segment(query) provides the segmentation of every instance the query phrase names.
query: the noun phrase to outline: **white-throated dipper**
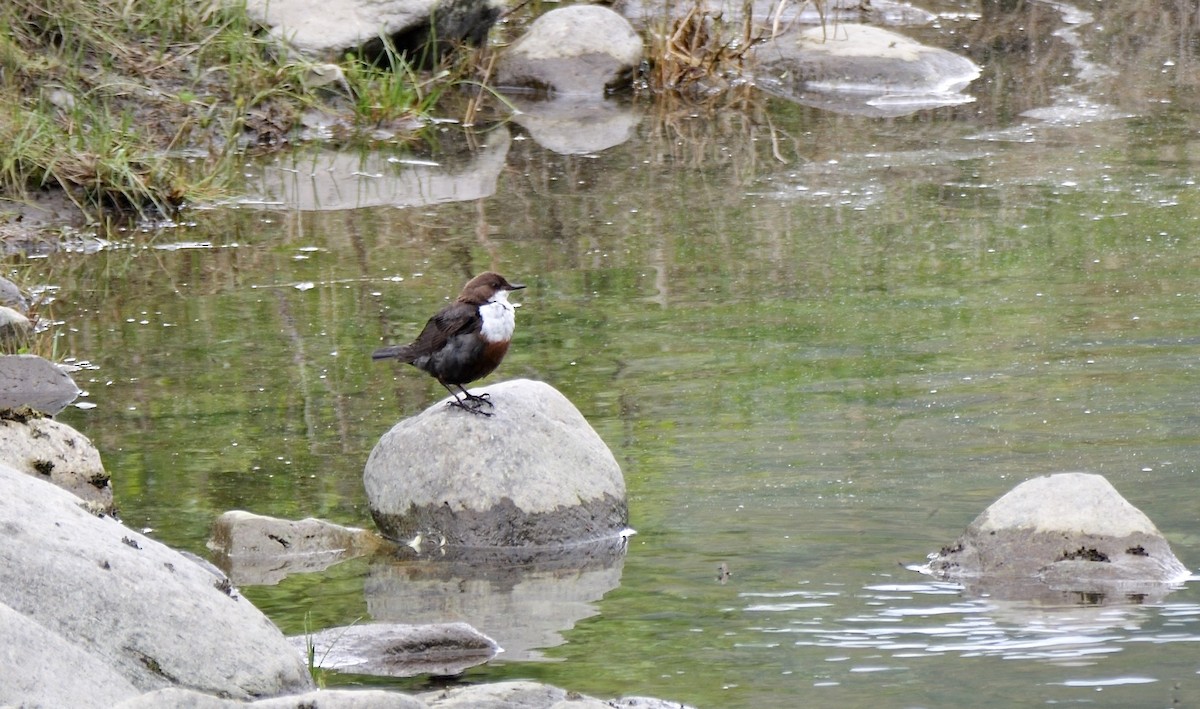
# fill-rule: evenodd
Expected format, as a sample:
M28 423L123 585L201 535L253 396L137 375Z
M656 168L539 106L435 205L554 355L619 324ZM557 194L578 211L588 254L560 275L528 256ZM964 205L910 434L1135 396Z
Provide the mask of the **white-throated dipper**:
M492 405L487 394L471 395L462 385L485 377L497 368L507 352L515 326L514 305L508 302L508 293L526 286L510 284L502 275L486 271L469 281L455 301L430 318L416 340L407 345L395 345L377 349L371 354L374 360L394 358L412 365L432 375L451 393L455 400L451 405L476 414L491 415L480 408L484 404ZM461 399L451 386L456 386L466 399Z

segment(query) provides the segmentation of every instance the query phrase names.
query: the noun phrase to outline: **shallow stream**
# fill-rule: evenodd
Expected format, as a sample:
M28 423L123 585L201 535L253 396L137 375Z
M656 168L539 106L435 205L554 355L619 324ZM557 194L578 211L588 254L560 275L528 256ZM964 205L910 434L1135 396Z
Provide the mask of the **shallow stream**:
M1001 707L1050 703L1122 707L1200 704L1200 584L1192 582L1160 599L1062 598L1022 602L975 596L906 569L953 540L982 509L1025 478L1061 470L1099 472L1158 525L1186 565L1200 568L1200 327L1200 103L1191 82L1198 69L1196 42L1165 36L1131 54L1090 6L1032 2L1030 46L1003 53L979 50L979 20L969 4L936 6L943 19L920 38L960 49L986 67L971 104L885 119L830 112L753 95L747 107L665 109L619 102L611 110L630 127L628 140L603 150L566 155L547 149L521 124L444 131L444 153L339 155L315 147L246 165L246 199L189 213L187 224L75 241L11 260L52 302L58 354L78 363L84 405L59 416L94 440L111 472L124 521L172 545L204 554L211 521L228 509L370 527L360 476L370 448L391 425L442 398L439 384L418 372L370 362L374 346L408 338L472 274L491 268L523 283L515 341L495 380L527 376L551 383L575 403L618 457L628 484L633 537L623 562L597 568L554 567L444 574L418 566L355 561L241 591L290 634L361 621L466 620L498 638L507 652L456 681L533 678L595 696L652 695L706 707ZM432 682L339 675L329 682L416 688Z

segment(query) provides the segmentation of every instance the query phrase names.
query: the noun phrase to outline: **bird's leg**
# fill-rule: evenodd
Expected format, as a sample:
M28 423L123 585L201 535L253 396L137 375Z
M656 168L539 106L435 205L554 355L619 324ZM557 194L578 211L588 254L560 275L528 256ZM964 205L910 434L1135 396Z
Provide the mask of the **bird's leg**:
M451 394L454 398L454 401L448 402L448 406L459 408L474 414L487 416L491 416L491 413L485 412L480 409L480 402L491 404L491 402L481 397L471 395L459 385L457 385L466 397L466 402L459 398L458 394L444 382L440 382ZM469 406L467 402L472 402Z
M490 406L494 406L490 400L490 395L485 392L479 395L474 395L468 392L465 388L460 385L456 385L461 391L466 399L469 401L475 402L477 407L485 403Z

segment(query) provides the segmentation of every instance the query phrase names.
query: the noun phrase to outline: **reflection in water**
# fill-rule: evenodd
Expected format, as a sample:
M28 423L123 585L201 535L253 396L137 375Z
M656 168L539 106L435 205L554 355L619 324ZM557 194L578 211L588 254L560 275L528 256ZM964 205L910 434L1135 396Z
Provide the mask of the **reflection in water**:
M512 662L547 659L542 651L565 643L563 635L581 621L598 613L597 601L620 584L624 556L622 547L604 544L584 554L577 549L572 553L514 561L468 555L451 560L407 561L376 558L372 564L363 591L373 620L412 623L466 622L495 641L504 649L498 660Z

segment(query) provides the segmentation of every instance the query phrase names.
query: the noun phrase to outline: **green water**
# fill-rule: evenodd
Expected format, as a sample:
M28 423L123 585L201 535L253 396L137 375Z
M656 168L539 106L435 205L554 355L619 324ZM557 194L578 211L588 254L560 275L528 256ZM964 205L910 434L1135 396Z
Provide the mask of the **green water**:
M379 435L444 395L432 378L368 360L378 343L408 338L470 275L491 267L526 284L511 353L491 381L524 376L549 382L573 401L612 449L626 476L633 536L624 562L609 569L538 571L508 590L482 576L454 607L468 619L480 597L539 628L533 645L466 673L462 682L531 677L599 697L643 693L707 707L1096 705L1157 706L1200 702L1200 592L1193 584L1144 605L1038 604L973 597L904 569L954 539L982 508L1027 477L1060 470L1100 472L1162 529L1185 565L1200 564L1196 490L1200 460L1199 200L1198 114L1180 97L1102 120L1038 121L1018 115L1044 95L1014 97L995 90L976 105L887 120L841 116L765 100L750 111L659 115L638 106L639 128L631 141L598 154L562 157L542 148L517 127L497 127L476 141L508 149L492 196L468 201L325 211L231 205L193 211L188 223L8 261L51 299L57 351L85 365L75 376L94 408L70 409L59 417L94 439L110 471L125 522L173 545L203 554L212 519L228 508L370 526L360 472ZM359 560L242 591L289 633L371 619L402 620L446 608L403 596L404 584L445 589L435 575ZM526 587L569 588L578 580L596 592L564 596L561 627L537 625L556 602L523 603ZM270 171L307 164L303 153L247 167L247 195L258 196ZM331 682L416 688L428 681L335 676Z

